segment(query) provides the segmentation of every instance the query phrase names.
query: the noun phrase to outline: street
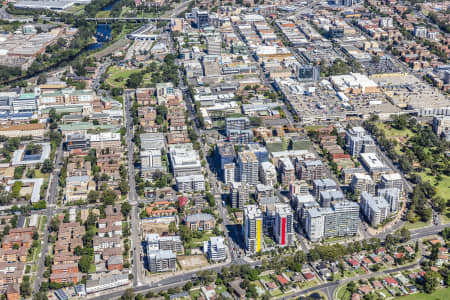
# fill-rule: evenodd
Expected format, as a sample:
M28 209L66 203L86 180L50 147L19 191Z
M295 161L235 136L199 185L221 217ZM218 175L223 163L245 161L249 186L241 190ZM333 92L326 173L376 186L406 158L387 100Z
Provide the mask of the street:
M135 287L142 283L142 263L140 259L140 255L142 251L141 239L139 233L139 219L137 205L137 200L135 176L134 159L134 148L135 148L133 140L134 133L133 126L133 118L131 115L132 97L130 92L126 91L124 94L126 125L127 156L128 162L128 180L129 186L128 201L132 206L130 217L131 227L131 238L133 258L132 261L133 286Z
M47 222L44 231L44 236L40 237L41 243L41 251L37 265L36 278L34 282L33 293L39 292L45 268L45 257L47 256L48 248L49 227L52 219L54 215L55 206L57 201L60 171L60 167L59 167L62 162L63 151L62 150L62 145L61 143L57 150L56 154L56 158L53 173L52 171L51 179L47 193L47 208L45 214L47 217Z

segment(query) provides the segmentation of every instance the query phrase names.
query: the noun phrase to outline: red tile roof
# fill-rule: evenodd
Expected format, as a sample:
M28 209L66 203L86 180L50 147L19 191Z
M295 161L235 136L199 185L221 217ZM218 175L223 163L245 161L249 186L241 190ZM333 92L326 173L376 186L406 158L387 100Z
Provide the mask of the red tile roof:
M385 282L390 285L398 285L398 283L394 278L388 277L384 279Z
M284 286L285 285L288 283L288 280L282 276L281 275L277 275L277 278L280 284Z

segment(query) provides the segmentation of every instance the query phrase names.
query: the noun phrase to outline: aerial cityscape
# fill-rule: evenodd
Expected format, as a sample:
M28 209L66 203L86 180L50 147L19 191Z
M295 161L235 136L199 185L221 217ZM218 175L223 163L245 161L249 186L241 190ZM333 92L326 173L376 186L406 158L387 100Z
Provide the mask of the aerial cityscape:
M14 300L83 299L107 300L180 299L207 300L244 299L361 300L450 300L450 1L437 0L8 0L0 3L0 299Z

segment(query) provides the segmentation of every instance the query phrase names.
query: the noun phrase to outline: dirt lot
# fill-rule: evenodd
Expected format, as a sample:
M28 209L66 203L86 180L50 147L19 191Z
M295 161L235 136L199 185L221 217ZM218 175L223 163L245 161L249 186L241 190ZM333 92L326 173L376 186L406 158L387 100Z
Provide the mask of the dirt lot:
M179 263L183 270L190 270L208 266L208 262L206 258L202 255L193 255L189 256L177 256L177 259Z

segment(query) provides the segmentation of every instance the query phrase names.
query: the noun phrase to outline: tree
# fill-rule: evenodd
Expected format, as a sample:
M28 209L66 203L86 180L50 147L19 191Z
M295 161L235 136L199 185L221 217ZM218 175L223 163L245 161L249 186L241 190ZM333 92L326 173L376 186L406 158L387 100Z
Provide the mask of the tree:
M78 265L82 273L88 273L91 263L92 259L91 256L87 255L83 255L79 261Z
M193 283L190 281L189 281L183 286L183 290L186 291L190 291L193 286Z
M97 191L93 191L93 190L88 193L88 201L89 203L93 203L97 202L97 201L99 198L99 192Z
M106 189L102 194L102 202L106 205L110 205L114 204L114 203L117 199L117 195L114 191L110 189Z
M121 192L122 195L126 195L127 194L129 190L128 181L126 180L121 180L119 184L119 188Z
M176 222L173 221L169 223L169 228L168 228L170 233L175 233L177 230Z
M124 216L128 216L128 215L131 210L131 205L127 202L123 202L125 203L122 203L121 207L121 211Z
M143 74L140 72L136 73L134 73L130 75L130 76L127 80L127 87L130 88L138 88L141 83L143 79Z
M410 232L407 228L403 227L400 231L401 240L403 243L409 241L411 237L411 233Z
M210 207L215 207L216 204L214 196L210 193L207 193L207 199Z
M22 282L22 283L20 286L20 293L22 297L26 298L30 296L32 291L30 282L29 277L30 276L24 276Z
M446 241L450 240L450 227L446 227L442 232L442 235L443 237Z
M127 289L121 297L120 299L123 300L133 300L135 296L133 290L131 289Z
M426 293L430 293L434 292L439 284L439 275L437 272L431 271L427 271L424 277L424 282L423 287L424 285L424 290Z
M57 232L59 229L60 221L56 216L51 220L50 224L50 228L49 226L50 231L55 232Z
M41 168L41 170L43 173L47 173L47 174L52 172L53 168L53 163L50 159L46 159L46 161L45 159Z
M37 80L37 84L39 85L47 83L47 76L43 73L41 73L38 78Z

